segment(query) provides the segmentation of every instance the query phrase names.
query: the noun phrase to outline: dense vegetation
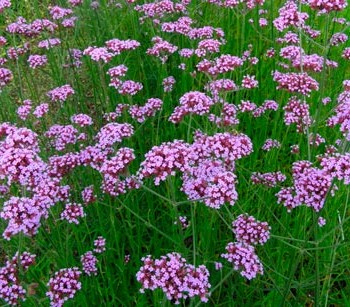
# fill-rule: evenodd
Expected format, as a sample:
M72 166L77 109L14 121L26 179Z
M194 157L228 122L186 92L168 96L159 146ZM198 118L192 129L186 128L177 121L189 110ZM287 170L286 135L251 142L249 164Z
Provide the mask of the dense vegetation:
M349 184L350 180L350 84L349 9L345 0L266 1L262 0L157 1L153 2L114 0L20 1L0 0L1 37L0 80L0 231L2 235L0 259L0 299L3 304L29 306L169 306L177 303L186 306L350 306Z

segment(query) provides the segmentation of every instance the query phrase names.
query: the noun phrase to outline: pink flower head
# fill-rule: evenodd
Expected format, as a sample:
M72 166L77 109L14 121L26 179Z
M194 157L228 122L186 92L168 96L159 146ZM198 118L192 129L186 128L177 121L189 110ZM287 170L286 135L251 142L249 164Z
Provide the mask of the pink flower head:
M45 55L30 55L28 59L28 61L30 68L36 69L36 68L45 66L47 63L47 56Z
M276 70L273 74L273 78L278 84L277 89L285 89L292 93L296 92L309 97L312 90L318 90L319 86L318 82L311 77L306 73L281 73Z
M291 187L281 189L276 195L278 199L278 203L282 203L287 209L289 211L294 208L303 204L314 209L318 213L323 207L327 195L330 191L332 193L331 189L333 177L327 170L311 167L311 162L307 161L298 161L293 164L293 186Z
M293 96L289 100L287 104L283 109L285 112L284 117L284 121L287 126L288 126L292 124L297 124L297 132L302 133L305 129L311 125L312 121L312 120L309 113L309 105L306 103L302 103L301 100L300 100Z
M105 244L106 246L106 239L101 236L99 236L94 242L94 250L92 250L96 253L103 253L106 249Z
M80 126L81 127L89 126L93 124L92 118L86 114L76 114L71 117L71 122L76 124Z
M253 216L249 216L246 214L242 214L232 223L233 231L238 242L240 242L251 245L258 245L256 244L264 245L270 237L270 227L267 222L261 222L256 220Z
M262 149L266 151L269 151L274 148L280 148L281 146L280 142L278 140L268 139L267 139L264 144L263 143Z
M255 78L255 76L246 75L246 77L245 75L242 81L242 87L249 89L255 88L258 87L258 82Z
M20 304L20 300L24 301L25 299L26 290L23 288L22 283L19 276L23 271L27 271L28 267L34 264L36 255L24 252L20 255L17 251L11 259L7 259L4 266L0 268L0 281L1 279L0 288L0 298L4 300L8 305L15 306Z
M283 7L279 9L279 15L278 17L274 19L273 23L276 29L281 32L291 26L296 27L302 27L305 23L309 16L308 14L303 12L299 12L298 5L294 1L290 0L288 0Z
M58 38L49 38L51 39L44 40L39 42L38 45L39 48L47 49L48 50L55 46L57 46L61 44L61 40Z
M286 180L286 176L280 172L271 172L265 173L253 172L251 178L251 182L252 180L253 184L262 184L268 187L273 187L277 186L278 183L283 182Z
M122 124L116 123L109 123L102 127L95 137L97 141L97 146L104 149L112 146L116 143L120 143L122 140L124 138L132 136L134 132L133 126L129 124L126 123Z
M82 255L80 260L83 267L83 272L89 276L93 275L97 275L97 268L96 266L98 262L97 258L93 255L92 251L89 251Z
M126 40L112 39L113 40L106 41L105 44L108 50L112 51L115 54L113 55L118 55L122 52L124 51L133 50L139 47L140 45L140 43L138 41L134 40L129 40L131 39Z
M120 86L118 86L119 89L118 90L119 94L124 95L129 95L133 96L143 89L143 87L142 83L133 81L131 80L127 80L122 82L121 82Z
M146 104L143 106L134 105L129 108L129 113L133 119L135 119L140 123L145 122L146 118L154 116L156 112L160 110L163 104L163 101L157 98L152 98L148 99Z
M45 131L45 136L51 139L51 142L53 146L54 146L56 150L61 151L65 149L68 144L75 144L77 141L77 137L78 131L71 125L67 125L63 126L59 125L52 125L46 133Z
M220 207L226 203L233 205L238 198L238 195L235 188L236 181L236 175L231 172L226 170L222 162L209 160L205 160L197 166L192 168L183 175L183 184L181 190L185 192L190 200L198 201L202 201L209 207L216 209L220 209Z
M43 103L39 105L38 105L33 112L33 114L36 118L40 118L44 116L47 112L48 114L49 109L49 105L47 103Z
M77 6L83 3L83 0L68 0L69 4L73 6Z
M6 85L12 81L13 77L11 70L4 68L0 68L0 91Z
M173 89L173 87L176 82L175 78L173 76L169 76L169 77L164 78L162 82L163 88L165 93L166 92L171 92Z
M83 201L84 204L87 205L92 203L96 201L97 197L94 193L93 186L89 186L85 188L84 188L82 192L81 193Z
M147 178L153 176L155 177L154 181L156 185L159 185L161 181L165 181L168 176L170 175L174 176L177 169L182 172L187 168L188 160L189 144L182 142L184 141L175 140L172 142L168 142L164 143L159 146L154 146L145 156L145 160L141 164L138 174L140 179Z
M106 47L99 47L101 48L95 47L88 47L83 51L83 55L89 55L92 60L95 61L103 61L104 63L108 63L113 58L114 54L109 52Z
M175 123L179 123L185 115L189 114L193 114L202 115L209 113L210 108L214 103L212 99L203 93L195 91L185 93L180 99L180 106L176 107L172 115L170 116L169 121Z
M85 217L85 212L84 214L83 208L81 204L73 203L67 203L64 210L61 214L61 218L62 220L66 220L70 223L80 224L78 218L81 217Z
M50 8L50 14L53 20L56 20L61 19L66 16L71 14L74 12L70 9L68 9L57 6L54 6Z
M0 5L0 13L2 13L5 8L7 8L11 7L11 1L9 0L1 0Z
M332 11L340 11L345 9L347 5L347 1L345 0L308 0L307 2L309 3L310 7L316 10L320 10L322 12L328 13Z
M74 90L69 84L67 84L60 87L58 87L48 92L47 95L51 100L53 102L63 102L65 101L76 92Z
M322 218L324 217L319 217L318 219L318 223L319 227L324 227L322 226L326 225L326 219Z
M165 63L170 55L177 51L178 48L170 43L157 36L152 38L152 41L154 44L152 48L147 49L147 54L150 55L157 57L161 59L162 63Z
M77 291L81 289L81 283L79 280L81 275L81 271L76 267L71 268L66 268L62 269L55 273L53 277L51 277L48 283L49 290L46 294L50 300L50 306L62 307L64 303L69 299L73 298Z
M263 275L263 266L255 252L255 250L253 246L238 242L232 243L231 241L226 247L227 253L221 255L221 257L232 263L234 270L241 271L240 274L249 280L256 278L257 274Z
M9 220L9 223L3 234L3 236L6 240L10 240L11 237L16 234L22 232L26 235L31 236L35 235L37 233L40 226L40 220L43 214L42 209L38 205L33 199L24 197L22 198L12 196L9 200L5 202L1 214L0 212L0 217L5 220Z
M211 286L209 282L209 272L205 266L201 265L196 268L192 265L188 264L186 260L180 254L173 252L166 255L158 259L153 259L151 255L142 258L143 265L137 273L136 275L137 281L141 283L142 287L140 291L142 294L147 289L151 290L160 289L164 292L168 300L175 302L175 304L179 304L181 299L191 298L197 296L204 302L208 302L209 290Z

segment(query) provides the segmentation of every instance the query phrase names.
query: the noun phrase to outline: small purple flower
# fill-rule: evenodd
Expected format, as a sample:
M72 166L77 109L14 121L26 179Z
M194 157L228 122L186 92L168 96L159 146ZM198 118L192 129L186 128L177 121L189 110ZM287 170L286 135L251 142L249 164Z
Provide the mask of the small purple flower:
M84 273L88 275L89 276L93 275L97 275L97 268L96 266L98 262L97 258L93 255L92 251L89 251L87 252L81 256L81 260L80 258L82 264Z
M61 218L62 220L66 220L70 223L80 224L78 218L81 217L85 217L85 212L84 214L83 208L81 204L73 203L67 203L64 210L61 214Z
M98 236L96 240L94 242L94 250L92 250L96 253L103 253L106 249L105 244L106 246L106 239L101 236Z

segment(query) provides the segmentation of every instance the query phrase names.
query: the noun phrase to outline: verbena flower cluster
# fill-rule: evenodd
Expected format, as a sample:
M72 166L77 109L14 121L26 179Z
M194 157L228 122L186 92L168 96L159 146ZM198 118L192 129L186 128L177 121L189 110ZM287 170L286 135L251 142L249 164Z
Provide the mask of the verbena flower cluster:
M25 272L27 271L29 267L35 264L36 255L25 252L21 254L17 252L12 258L7 260L4 266L0 268L0 298L4 300L8 304L13 306L20 304L20 301L24 301L26 293L27 292L23 286L19 277Z
M76 266L72 268L66 268L62 269L55 273L53 277L50 278L48 285L49 290L46 294L50 300L50 306L58 307L63 305L67 300L71 299L75 296L76 292L81 289L81 284L80 280L81 272Z
M201 265L196 268L192 265L187 263L186 259L177 253L170 253L157 259L153 259L151 255L142 258L143 265L137 273L136 278L142 285L141 291L142 293L147 289L151 290L160 289L163 291L167 299L172 301L176 304L180 304L180 300L197 296L204 302L208 302L209 290L211 286L209 282L209 272L205 266Z

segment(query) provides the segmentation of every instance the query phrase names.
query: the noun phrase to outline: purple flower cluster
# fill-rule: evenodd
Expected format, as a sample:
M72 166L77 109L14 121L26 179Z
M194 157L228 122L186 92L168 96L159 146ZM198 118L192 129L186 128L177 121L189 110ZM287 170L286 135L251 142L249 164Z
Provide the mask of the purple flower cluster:
M131 80L127 80L125 81L120 79L120 78L125 76L128 69L125 65L118 65L120 66L113 67L109 69L107 73L111 78L109 85L109 86L113 87L118 90L119 94L124 95L136 95L143 87L142 83L136 82Z
M31 23L27 23L25 18L21 16L19 16L16 21L7 25L6 30L8 33L12 34L16 34L22 36L31 38L39 35L44 31L46 31L50 33L53 33L58 27L55 23L47 19L37 19L35 20ZM2 0L5 1L7 0Z
M39 42L38 45L39 48L46 49L48 50L52 48L52 47L59 46L61 44L61 40L58 38L50 38Z
M318 82L307 74L306 72L302 73L283 73L276 71L273 74L273 78L278 84L277 89L285 89L290 92L295 93L299 93L303 95L310 96L311 90L318 90L319 86Z
M267 139L263 145L262 148L263 150L268 151L272 150L274 148L280 148L281 146L280 142L278 140L268 139Z
M223 43L220 41L216 39L213 39L209 38L211 39L206 39L202 40L199 42L197 47L194 51L195 54L199 57L203 57L208 56L208 55L213 53L217 53L220 51L220 47Z
M172 142L168 142L164 143L159 146L155 146L149 151L145 154L145 160L141 164L138 176L141 179L153 176L155 177L154 181L155 185L159 185L161 181L165 181L169 175L175 175L175 171L178 170L182 172L186 170L188 164L189 144L179 140L175 140Z
M344 10L347 5L347 1L343 0L310 0L306 1L308 2L311 8L318 10L325 13L328 13L332 11L339 11Z
M305 21L309 18L308 14L304 12L299 12L298 5L294 1L290 0L288 0L283 7L279 9L279 15L278 17L274 19L273 23L276 29L281 32L290 27L302 27L305 25Z
M106 249L105 244L106 246L106 239L101 236L99 236L94 242L94 250L92 250L96 253L103 253Z
M153 46L147 50L147 54L159 58L163 64L166 62L169 56L170 55L176 52L178 48L160 37L157 36L152 38Z
M162 104L163 106L163 102L161 99L157 98L150 98L150 100L149 98L144 106L142 106L134 105L129 108L129 113L132 118L136 120L140 123L143 123L146 119L146 118L154 116L157 111L161 110Z
M292 170L293 172L293 187L283 188L276 194L278 203L282 203L287 209L289 211L294 208L303 204L314 209L317 212L321 210L325 202L326 197L331 190L333 177L326 169L319 169L311 166L311 162L307 161L298 161L293 164Z
M83 272L89 276L93 275L97 275L97 268L96 266L98 262L98 260L96 256L94 256L92 251L89 251L82 255L80 260L82 264L83 268Z
M348 141L350 141L350 88L348 89L347 89L338 96L338 104L335 108L335 115L332 116L328 119L327 124L330 128L336 125L340 125L340 130Z
M227 54L223 54L217 58L212 61L205 59L198 63L197 66L198 71L207 73L212 76L216 76L220 74L226 73L234 70L238 67L242 66L244 62L243 61L242 59L236 56L229 55Z
M28 59L29 67L33 69L35 69L39 67L42 67L46 65L48 60L46 55L30 55Z
M350 153L341 154L337 153L331 155L322 157L320 159L320 164L325 172L331 176L333 178L344 181L344 184L349 185L350 183Z
M80 126L81 127L89 126L93 124L92 118L86 114L76 114L71 117L71 122L76 124Z
M151 290L160 289L164 292L168 300L170 300L176 304L180 304L180 299L193 298L191 297L199 296L202 302L208 302L209 290L211 286L208 279L209 277L209 272L205 266L201 265L196 268L192 265L188 264L186 260L180 254L173 252L166 255L158 259L153 259L151 255L142 258L143 265L137 273L136 275L137 281L142 284L141 293L142 293L147 289Z
M65 85L60 87L58 87L48 92L47 95L53 103L54 102L62 102L66 101L69 97L73 95L75 92L72 87L68 84Z
M14 306L18 305L21 299L23 302L25 299L26 290L23 287L19 278L20 273L27 270L30 266L35 264L35 259L36 255L25 252L23 252L20 256L17 251L16 253L11 259L7 260L4 266L0 268L0 298L4 300L8 304Z
M232 263L234 269L240 272L241 275L249 280L256 278L257 274L263 275L263 266L255 252L255 250L253 246L245 244L241 242L230 242L226 247L227 252L221 255L221 257Z
M94 189L92 185L83 189L82 193L81 191L82 198L84 205L88 205L96 201L97 197L94 193Z
M105 63L106 63L110 62L114 55L113 53L109 52L107 48L105 47L92 47L90 46L83 51L83 55L88 55L94 61L99 62L97 61L102 61Z
M255 78L255 76L245 75L242 81L242 87L248 89L250 89L258 87L258 82Z
M286 106L282 109L285 111L284 117L284 121L287 126L291 125L292 124L296 124L297 126L297 132L299 133L303 133L305 129L309 127L311 125L312 121L312 120L309 113L309 106L307 103L303 103L296 97L291 97L288 102Z
M164 78L162 82L163 88L165 93L166 92L171 92L173 89L173 87L176 82L175 78L173 76L169 76L169 77Z
M119 149L115 156L108 160L105 160L100 169L100 173L101 173L103 177L102 190L106 193L113 196L117 196L126 192L126 182L120 180L120 175L124 175L128 166L135 158L134 152L132 149L124 147Z
M52 19L55 20L61 19L68 15L71 15L73 13L72 9L68 9L57 6L52 6L54 7L51 7L49 12L51 16Z
M209 114L208 118L209 120L210 121L215 123L218 127L222 127L238 125L239 124L239 120L237 118L238 109L235 105L228 103L223 103L222 106L221 114L222 115L218 116L214 114Z
M202 200L207 206L218 210L225 202L233 205L238 198L238 195L235 188L236 181L236 176L233 172L226 170L226 169L222 162L208 159L198 164L198 166L191 167L190 170L183 175L183 184L181 190L187 195L190 200Z
M0 70L0 92L2 88L12 81L13 77L11 70L1 67Z
M68 203L65 205L65 209L62 212L60 217L61 217L62 220L66 220L70 223L80 224L78 218L81 217L85 217L85 213L84 213L82 205L77 203Z
M234 234L235 234L237 241L245 244L252 245L258 245L256 244L264 245L270 237L270 227L267 222L261 222L256 220L253 216L249 216L246 214L241 214L232 224Z
M2 13L5 8L7 8L11 7L11 1L9 0L1 0L0 5L0 13Z
M81 271L76 267L71 268L66 268L62 269L55 273L53 277L51 277L48 283L49 290L46 294L50 300L50 306L57 307L61 307L67 300L72 299L75 295L77 291L81 289L81 283L79 280L81 275Z
M33 114L37 119L38 117L38 119L42 117L47 113L48 113L49 109L49 104L45 103L41 103L43 104L38 105L33 112Z
M161 1L157 1L140 5L136 5L134 9L138 12L144 14L144 15L140 20L141 24L147 18L155 19L156 18L161 18L165 16L170 15L174 13L178 13L183 12L186 10L186 6L188 1L181 1L184 3L176 3L176 5L173 1L167 0L159 0Z
M214 103L212 99L203 93L196 91L192 91L184 94L180 99L180 106L176 107L169 119L172 123L179 123L185 115L189 114L193 114L202 115L209 113L210 108Z
M112 147L115 143L119 143L121 142L123 138L132 136L134 132L133 126L129 124L125 123L124 124L114 123L110 123L102 127L95 137L97 142L97 146L102 149L104 149Z
M23 103L23 105L18 107L17 111L17 115L18 115L20 119L25 120L26 120L30 113L32 109L32 101L30 100L24 100Z
M77 141L78 134L78 130L76 129L71 125L63 125L65 126L54 124L56 125L51 126L47 132L46 131L44 135L50 139L51 139L51 143L54 147L56 150L61 151L65 149L68 144L75 144Z
M37 233L38 229L40 226L40 219L44 213L41 207L39 202L29 198L23 197L21 198L12 196L9 200L5 202L1 214L0 212L0 217L5 220L9 221L8 225L3 234L3 237L8 240L14 235L18 233L23 232L25 235L32 236Z
M140 44L138 41L134 40L127 39L127 40L112 39L107 41L106 40L105 44L109 51L113 52L114 55L119 55L121 52L130 50L134 50L140 46Z
M268 187L276 187L278 183L283 182L286 180L286 176L279 171L277 172L271 172L265 173L253 172L251 176L251 180L253 184L262 184Z

